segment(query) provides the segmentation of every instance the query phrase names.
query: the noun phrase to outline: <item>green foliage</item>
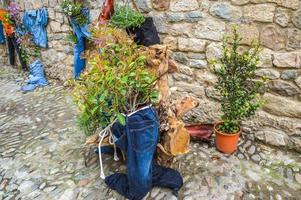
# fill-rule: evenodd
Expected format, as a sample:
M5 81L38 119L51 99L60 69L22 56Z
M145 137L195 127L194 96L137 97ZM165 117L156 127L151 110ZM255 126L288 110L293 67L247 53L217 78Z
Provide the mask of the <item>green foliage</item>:
M72 34L67 35L66 40L71 43L74 44L75 44L79 41L78 40L75 34L71 33Z
M35 45L32 39L32 35L28 33L25 34L21 36L17 35L18 38L17 41L19 45L20 49L20 53L22 58L25 62L27 64L31 63L32 61L36 59L36 58L41 56L41 48Z
M64 13L65 14L70 17L75 18L76 21L80 26L86 24L89 20L82 12L84 5L81 3L75 2L72 0L64 0L61 5L62 10Z
M221 108L223 113L222 117L223 123L217 128L224 133L237 133L240 127L241 121L254 115L257 109L259 109L262 103L260 96L260 92L263 85L262 81L256 79L255 71L258 65L260 48L259 44L253 43L251 47L247 50L241 51L239 43L240 43L241 39L235 27L233 30L233 36L231 39L231 45L229 45L229 38L225 38L223 44L223 56L218 62L214 64L214 71L218 78L218 82L216 83L215 87L221 96Z
M134 28L139 27L143 24L145 20L144 16L140 13L132 9L131 7L127 6L118 6L110 20L110 23L112 26L124 29L129 28Z
M102 26L91 31L95 42L94 51L87 52L86 57L88 61L89 68L81 75L80 79L75 82L74 92L74 99L80 111L79 120L80 125L87 135L91 134L99 127L104 127L117 120L122 124L125 124L125 118L123 114L127 114L134 111L139 107L145 104L148 104L154 101L158 95L154 88L155 76L151 75L145 67L146 59L141 48L134 43L123 30L118 29Z

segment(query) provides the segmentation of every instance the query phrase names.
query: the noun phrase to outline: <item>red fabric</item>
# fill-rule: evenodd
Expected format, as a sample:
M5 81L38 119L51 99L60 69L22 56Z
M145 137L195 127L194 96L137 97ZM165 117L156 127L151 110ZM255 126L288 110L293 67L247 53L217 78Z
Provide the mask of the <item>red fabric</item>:
M111 17L114 12L114 2L115 4L114 0L106 0L103 5L102 10L102 11L99 16L98 21L101 24L106 24Z

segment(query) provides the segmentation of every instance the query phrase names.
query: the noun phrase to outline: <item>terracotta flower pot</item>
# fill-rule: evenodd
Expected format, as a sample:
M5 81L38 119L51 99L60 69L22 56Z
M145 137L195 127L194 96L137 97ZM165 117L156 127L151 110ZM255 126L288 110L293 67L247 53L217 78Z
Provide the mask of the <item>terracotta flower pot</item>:
M237 133L233 134L226 134L220 131L218 131L217 127L224 122L219 122L214 125L214 129L216 136L216 146L218 150L224 153L229 154L230 154L236 151L239 138L240 135L242 130L240 127L240 129Z

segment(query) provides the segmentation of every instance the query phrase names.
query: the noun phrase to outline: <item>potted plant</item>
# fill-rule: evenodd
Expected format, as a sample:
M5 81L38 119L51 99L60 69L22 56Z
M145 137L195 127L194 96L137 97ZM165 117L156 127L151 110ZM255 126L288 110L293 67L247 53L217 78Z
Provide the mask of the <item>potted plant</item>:
M222 121L215 124L214 129L216 136L216 146L219 151L230 154L236 151L239 137L242 131L241 121L249 118L254 115L256 111L262 106L261 94L260 93L264 82L256 79L255 71L257 67L259 59L260 46L254 42L252 43L251 47L246 50L242 50L240 47L240 43L241 39L235 27L233 30L231 41L226 36L223 42L223 56L218 61L213 63L214 68L214 72L217 76L218 80L215 86L221 97L221 110L223 113L222 118L221 116Z

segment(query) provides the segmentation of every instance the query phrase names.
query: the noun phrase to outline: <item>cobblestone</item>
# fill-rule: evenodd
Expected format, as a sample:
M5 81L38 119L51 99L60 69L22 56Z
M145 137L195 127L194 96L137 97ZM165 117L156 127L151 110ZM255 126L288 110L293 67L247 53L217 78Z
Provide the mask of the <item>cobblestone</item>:
M125 199L115 192L108 189L99 176L98 155L93 156L85 167L86 156L93 150L84 146L84 135L76 128L76 110L69 95L70 91L51 80L51 85L26 94L21 93L19 89L22 82L22 75L8 68L1 68L0 81L0 200L5 199L28 199L55 200L59 199L70 200L76 199L91 200L97 199L104 200L120 200ZM172 195L171 191L163 188L154 188L145 199L166 200L185 199L189 200L210 199L222 200L231 199L300 199L301 195L301 163L301 155L272 148L256 142L250 135L244 134L240 139L238 151L232 155L225 155L216 151L213 140L207 143L192 141L190 148L190 153L179 157L172 165L181 172L184 178L184 187L180 190L178 198ZM121 161L115 162L111 156L104 156L105 173L109 174L118 171L125 171L125 165Z

